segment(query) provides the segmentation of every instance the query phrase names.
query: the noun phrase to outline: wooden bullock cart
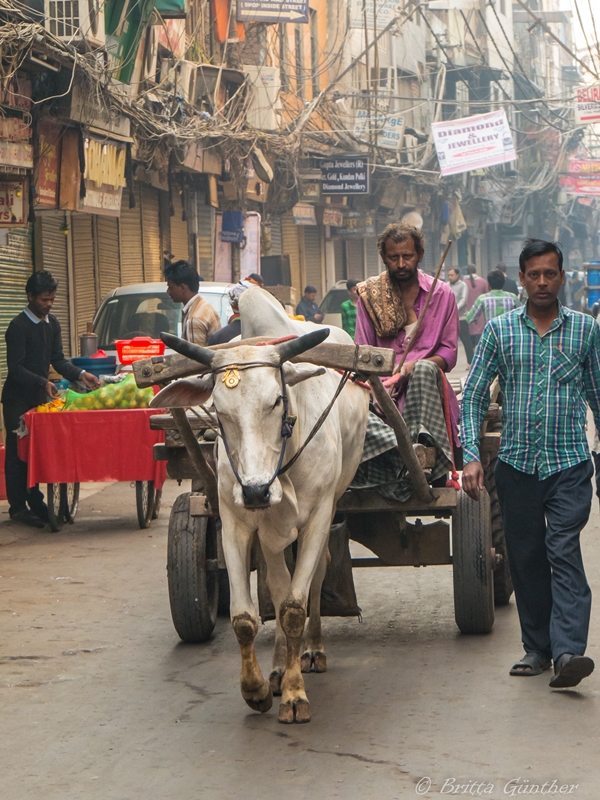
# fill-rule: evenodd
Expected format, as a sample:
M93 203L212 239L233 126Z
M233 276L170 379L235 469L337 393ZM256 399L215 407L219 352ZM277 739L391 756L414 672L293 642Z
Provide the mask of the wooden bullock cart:
M408 502L390 502L374 490L348 490L339 501L331 538L337 537L337 559L332 560L333 570L343 571L352 585L340 587L339 574L327 575L323 588L322 615L358 615L351 568L403 566L453 565L455 620L462 634L488 634L494 623L494 606L508 603L512 591L494 477L494 470L501 428L498 386L492 387L491 403L481 431L481 455L484 468L486 490L477 504L461 490L430 486L427 468L433 464L434 449L412 444L404 421L379 379L393 372L394 351L381 348L323 343L293 360L344 370L358 367L361 377L368 380L376 398L393 427L401 456L415 490ZM228 613L229 587L221 543L214 451L217 435L214 416L174 408L170 413L151 416L151 427L165 431L165 444L155 444L155 459L167 461L167 475L176 480L192 479L192 491L180 494L172 508L168 537L168 582L173 623L182 641L204 642L212 635L218 613ZM174 354L134 363L135 377L140 388L203 372L201 364ZM258 571L259 610L263 620L275 617L266 582L266 569L258 543L252 558ZM348 538L364 545L375 557L350 559ZM327 591L328 577L336 584L336 592ZM214 349L239 346L240 342L232 342ZM293 553L290 547L288 562L293 570ZM243 344L252 344L259 340L245 340Z

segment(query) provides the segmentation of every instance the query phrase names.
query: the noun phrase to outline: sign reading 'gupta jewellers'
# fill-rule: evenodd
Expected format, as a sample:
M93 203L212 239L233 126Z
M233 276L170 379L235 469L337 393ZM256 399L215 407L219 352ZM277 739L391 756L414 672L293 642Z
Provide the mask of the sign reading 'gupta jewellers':
M516 160L517 157L505 110L497 111L456 120L433 123L432 127L435 144L442 176L451 175L492 166Z
M343 156L338 158L327 160L321 164L322 178L321 194L326 195L369 195L369 170L367 157L361 156Z

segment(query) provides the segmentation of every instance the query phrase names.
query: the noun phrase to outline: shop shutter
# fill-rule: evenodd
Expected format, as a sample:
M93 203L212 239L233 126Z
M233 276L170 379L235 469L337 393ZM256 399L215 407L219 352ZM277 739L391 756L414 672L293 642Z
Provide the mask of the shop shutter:
M269 256L278 255L282 255L283 251L282 229L281 216L275 216L271 218L271 247L268 253Z
M364 278L363 239L357 239L355 240L346 240L347 269L347 275L348 279L353 279L361 282Z
M73 259L75 284L74 291L77 327L77 336L80 336L86 332L87 323L93 320L97 305L93 226L92 214L78 213L73 215L71 220L73 251Z
M142 229L141 216L141 193L139 184L134 182L134 196L136 205L133 209L128 207L129 196L125 190L123 197L123 204L119 220L119 236L121 271L121 285L140 283L144 281L143 266Z
M295 225L292 213L289 212L281 218L282 222L282 232L283 254L289 256L290 264L291 282L292 286L296 288L301 297L304 287L302 283L300 261L298 234L298 226Z
M214 271L213 240L215 225L215 216L214 209L210 206L202 204L198 202L197 207L198 223L197 246L198 270L200 275L206 280L210 281L214 280Z
M323 297L321 262L321 253L320 228L316 226L304 226L304 250L305 268L306 284L311 285L317 288L317 302L321 301Z
M189 239L187 221L182 219L183 209L183 200L184 196L179 194L179 190L174 187L172 191L172 201L174 213L170 218L170 233L171 251L175 261L183 259L189 260L190 256L189 251Z
M97 267L99 275L101 301L108 292L121 286L121 278L119 244L119 226L117 218L95 215L95 233L97 260Z
M157 282L162 280L162 263L159 206L159 190L147 184L142 183L140 187L141 193L142 225L143 269L145 282Z
M377 239L373 238L366 238L366 245L367 277L378 275L384 270L384 266L379 255L377 248Z
M334 239L335 271L335 278L336 282L346 278L345 259L345 241L340 239Z
M68 263L67 254L68 238L65 234L65 217L63 213L56 216L41 216L41 268L50 271L59 284L52 312L60 322L64 352L66 356L71 356L70 335L70 313L69 309L70 291L68 276Z
M32 238L31 227L10 228L6 235L6 240L0 240L0 380L4 380L7 374L6 359L6 347L4 334L11 320L21 312L27 304L25 289L26 282L33 271L32 246Z

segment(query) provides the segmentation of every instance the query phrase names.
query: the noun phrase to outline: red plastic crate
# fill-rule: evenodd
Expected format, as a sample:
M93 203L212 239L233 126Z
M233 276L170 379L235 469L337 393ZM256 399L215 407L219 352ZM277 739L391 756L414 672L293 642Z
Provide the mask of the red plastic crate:
M163 355L165 350L165 343L161 340L143 336L139 336L128 340L116 340L115 343L117 350L119 362L122 364L130 364L136 361L154 356Z

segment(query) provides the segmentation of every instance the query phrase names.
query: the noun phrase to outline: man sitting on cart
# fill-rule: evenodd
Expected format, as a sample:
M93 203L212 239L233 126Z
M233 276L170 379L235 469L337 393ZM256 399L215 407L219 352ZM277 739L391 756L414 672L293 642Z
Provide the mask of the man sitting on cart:
M458 312L453 292L444 282L438 282L433 290L428 308L417 332L417 321L423 310L434 279L419 269L425 250L424 236L419 229L400 223L387 225L378 241L378 249L386 268L384 272L359 284L355 343L390 348L396 352L396 372L386 383L406 421L413 441L436 447L438 457L431 476L432 480L441 478L453 465L453 448L459 444L457 431L459 414L457 399L445 376L456 364L458 347L459 325ZM408 348L410 353L401 365L403 357Z
M37 486L27 491L27 464L19 459L17 452L17 436L15 432L19 425L19 418L28 411L45 402L48 398L57 396L56 386L48 380L50 365L61 375L72 381L81 380L91 389L98 388L99 382L95 376L76 367L64 356L59 320L50 313L55 299L58 283L49 271L39 271L30 276L25 287L28 301L27 307L10 322L5 334L7 353L7 374L2 393L3 412L6 438L6 460L5 467L7 495L9 503L9 513L12 520L34 527L43 528L48 519L48 510L42 493Z

